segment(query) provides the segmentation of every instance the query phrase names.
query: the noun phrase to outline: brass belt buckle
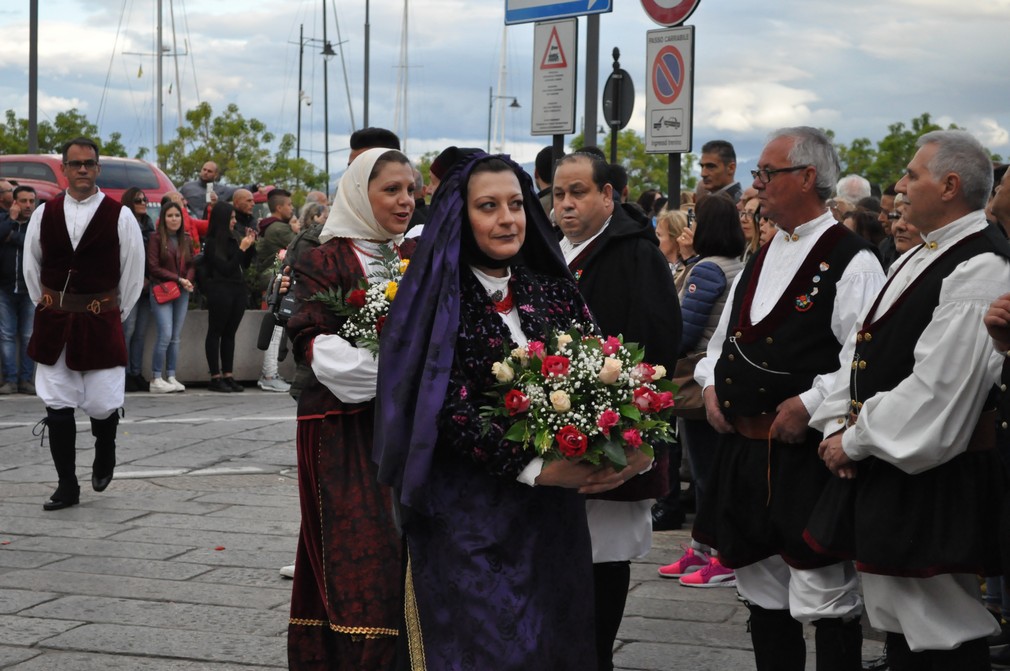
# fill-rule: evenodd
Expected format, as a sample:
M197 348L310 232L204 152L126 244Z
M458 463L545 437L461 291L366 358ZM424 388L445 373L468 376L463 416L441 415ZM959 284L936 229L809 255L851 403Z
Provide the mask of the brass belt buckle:
M98 315L101 311L101 302L96 299L90 302L87 306L86 309L93 314Z

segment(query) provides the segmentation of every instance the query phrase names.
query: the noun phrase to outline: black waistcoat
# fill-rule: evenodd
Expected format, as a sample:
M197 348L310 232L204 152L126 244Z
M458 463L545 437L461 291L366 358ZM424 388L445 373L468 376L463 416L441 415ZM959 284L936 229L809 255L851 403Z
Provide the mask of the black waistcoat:
M765 245L746 265L734 296L727 335L720 358L716 365L714 383L723 412L727 417L756 415L773 412L782 401L810 389L815 376L837 370L841 345L831 329L837 283L851 260L861 249L869 249L869 245L842 225L836 224L823 234L814 245L771 312L756 324L750 322L750 311L769 245Z
M943 281L960 264L979 254L994 253L1010 260L1010 243L992 226L987 226L984 230L967 236L954 243L908 285L895 302L884 314L877 316L878 306L888 285L901 271L900 267L881 291L865 319L863 326L856 336L857 342L850 375L850 390L853 411L858 412L864 401L879 392L890 390L913 373L915 344L932 319L933 313L939 302ZM913 259L914 255L907 258L901 267ZM924 253L924 247L920 247L915 254Z

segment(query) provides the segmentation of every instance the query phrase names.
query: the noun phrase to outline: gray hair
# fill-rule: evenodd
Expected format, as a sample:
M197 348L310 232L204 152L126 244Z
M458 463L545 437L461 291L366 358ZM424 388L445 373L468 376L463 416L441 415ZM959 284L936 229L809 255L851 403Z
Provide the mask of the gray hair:
M851 174L845 176L838 180L836 187L836 194L841 197L854 203L871 196L871 186L869 181L858 175Z
M314 221L314 218L326 210L327 206L316 202L308 202L303 205L299 218L303 225L307 227L313 225Z
M916 146L921 148L929 144L935 144L938 149L926 166L932 177L939 179L950 173L956 173L960 179L962 195L966 203L973 209L981 209L985 207L993 185L993 170L991 158L979 141L968 132L960 130L937 130L925 134L917 140Z
M809 165L816 169L816 192L821 201L826 201L831 195L840 170L840 165L837 153L830 139L825 133L812 127L801 126L779 129L771 134L770 140L786 137L794 139L794 144L789 153L788 157L792 165Z

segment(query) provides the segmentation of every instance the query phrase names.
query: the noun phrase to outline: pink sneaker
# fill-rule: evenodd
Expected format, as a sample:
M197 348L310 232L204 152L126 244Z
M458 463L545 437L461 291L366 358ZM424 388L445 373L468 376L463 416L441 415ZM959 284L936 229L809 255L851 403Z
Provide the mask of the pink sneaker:
M699 571L709 563L709 556L704 552L700 550L696 551L693 547L687 547L683 555L675 562L659 568L657 573L664 578L676 578Z
M707 565L700 570L684 576L679 579L681 585L689 587L735 587L736 583L735 574L733 570L725 567L720 563L717 557L712 557Z

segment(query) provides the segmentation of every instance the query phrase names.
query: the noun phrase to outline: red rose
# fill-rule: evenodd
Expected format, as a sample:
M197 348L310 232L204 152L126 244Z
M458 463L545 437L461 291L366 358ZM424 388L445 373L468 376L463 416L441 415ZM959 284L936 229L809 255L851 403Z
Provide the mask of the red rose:
M672 392L660 392L655 395L658 400L658 407L656 411L674 406L674 396Z
M654 367L647 363L642 363L635 365L634 374L641 382L647 382L652 380L656 372Z
M643 386L633 391L633 403L641 412L651 412L653 403L652 398L654 394L651 390Z
M588 443L587 435L583 434L575 427L571 425L566 425L559 430L555 437L559 445L559 449L562 454L567 457L578 457L583 455L586 451Z
M381 332L384 326L386 320L386 316L378 316L375 327L377 335L381 335Z
M570 362L568 357L553 355L549 355L544 358L542 365L541 373L546 376L553 375L559 377L567 375L569 371L569 366Z
M544 343L540 341L530 341L527 347L528 357L538 357L543 358L545 351L544 347Z
M607 409L602 413L597 421L597 425L601 430L604 435L609 437L609 433L610 429L618 424L620 420L620 415L615 411L611 409Z
M347 296L345 301L349 306L360 309L360 308L364 307L366 300L366 291L363 289L357 289L350 292Z
M622 433L622 437L629 446L637 449L642 443L642 439L638 429L633 428L629 428Z
M504 401L504 405L511 417L519 413L525 412L530 407L530 399L518 390L512 389L505 394Z
M622 345L620 340L613 336L608 336L605 341L602 342L602 348L604 353L608 356L612 355L620 349Z

